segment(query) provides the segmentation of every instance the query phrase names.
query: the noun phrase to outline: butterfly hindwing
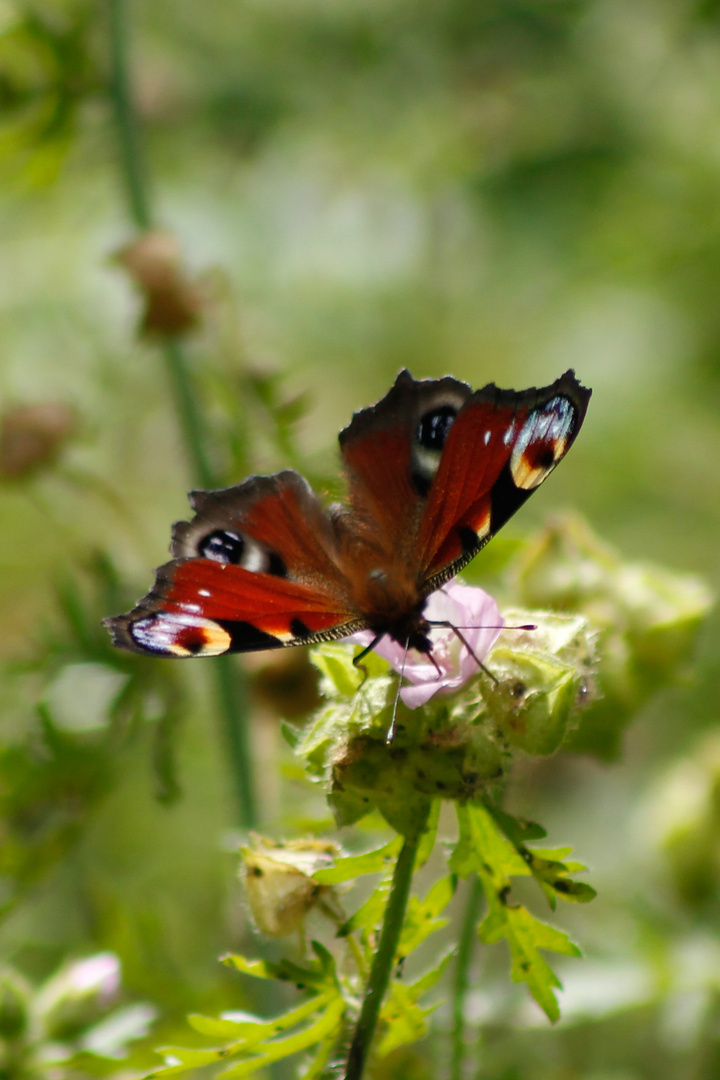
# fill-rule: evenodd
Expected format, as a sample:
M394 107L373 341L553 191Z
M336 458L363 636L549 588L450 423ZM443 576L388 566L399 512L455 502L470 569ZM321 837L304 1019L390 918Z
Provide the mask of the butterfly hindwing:
M178 657L282 647L342 636L358 628L358 620L348 596L346 584L332 557L334 540L331 522L304 479L295 472L287 471L266 477L253 477L236 487L206 492L192 492L191 500L197 512L193 521L175 524L171 551L178 557L158 569L154 587L129 614L107 620L117 644L135 651Z
M344 636L363 626L327 594L297 582L210 559L176 559L159 568L154 588L130 613L106 620L116 644L132 650L161 656L186 657L250 651L304 644Z

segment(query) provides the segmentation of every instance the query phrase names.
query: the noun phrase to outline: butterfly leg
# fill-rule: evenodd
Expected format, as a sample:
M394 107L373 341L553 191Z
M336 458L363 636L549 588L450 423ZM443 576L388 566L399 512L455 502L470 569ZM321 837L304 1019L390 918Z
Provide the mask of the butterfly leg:
M371 652L382 638L385 635L381 633L376 635L370 644L368 645L352 660L353 666L363 673L363 677L358 689L362 687L368 676L368 669L362 662L367 655Z

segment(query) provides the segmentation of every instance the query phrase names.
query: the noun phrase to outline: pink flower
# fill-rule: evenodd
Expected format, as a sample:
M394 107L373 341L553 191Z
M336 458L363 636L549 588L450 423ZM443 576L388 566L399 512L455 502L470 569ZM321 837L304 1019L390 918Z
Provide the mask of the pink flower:
M494 599L480 588L466 586L451 582L429 596L424 615L430 622L443 622L451 625L431 628L432 655L437 667L428 656L411 649L405 657L405 647L386 636L373 649L413 685L403 687L400 696L409 709L419 708L437 695L451 695L478 673L478 661L482 661L499 636L504 623ZM372 631L364 631L352 636L349 640L367 646L373 639ZM468 651L452 627L456 627L473 652Z

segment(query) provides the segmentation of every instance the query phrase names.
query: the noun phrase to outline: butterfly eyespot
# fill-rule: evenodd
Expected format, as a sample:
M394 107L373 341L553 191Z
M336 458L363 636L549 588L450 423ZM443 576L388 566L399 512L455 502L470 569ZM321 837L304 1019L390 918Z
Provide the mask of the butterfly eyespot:
M531 490L539 485L558 461L563 457L575 424L576 413L572 402L561 396L557 396L529 414L515 441L510 461L510 467L513 481L519 489Z
M246 546L244 539L238 534L225 530L216 530L203 537L198 546L199 554L203 557L222 563L240 564L244 555Z
M443 449L453 422L457 414L457 410L453 406L445 405L437 408L425 414L420 420L417 431L417 441L419 445L429 450L439 451Z
M176 614L168 612L158 612L135 621L129 628L130 636L141 649L162 655L178 657L213 656L227 652L232 643L231 635L221 626L213 620L190 614Z
M413 451L413 466L411 478L416 491L423 499L427 496L440 462L441 454L458 411L453 405L441 405L425 413L418 423Z
M286 565L283 559L276 552L267 552L267 567L266 572L272 575L280 577L287 577L288 573Z

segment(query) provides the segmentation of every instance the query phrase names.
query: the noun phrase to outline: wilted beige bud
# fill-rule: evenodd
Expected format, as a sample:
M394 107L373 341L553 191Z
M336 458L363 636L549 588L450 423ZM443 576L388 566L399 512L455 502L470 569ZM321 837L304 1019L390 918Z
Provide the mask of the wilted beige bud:
M252 845L241 849L245 870L245 884L249 903L254 920L259 930L271 936L285 936L301 929L306 915L329 890L313 879L312 874L317 870L331 865L340 852L339 847L331 842L308 839L289 842L276 842L254 834L251 838Z
M177 239L172 235L159 231L151 231L143 234L140 238L118 250L114 257L124 268L143 293L145 305L140 327L142 333L175 336L185 333L198 324L202 312L203 300L200 288L188 279L182 266L181 252Z
M53 462L62 446L72 434L76 425L75 415L68 406L57 402L45 402L32 405L9 407L0 417L0 477L7 479L20 479Z

